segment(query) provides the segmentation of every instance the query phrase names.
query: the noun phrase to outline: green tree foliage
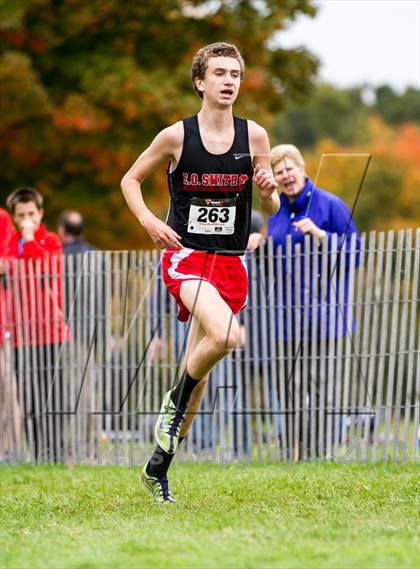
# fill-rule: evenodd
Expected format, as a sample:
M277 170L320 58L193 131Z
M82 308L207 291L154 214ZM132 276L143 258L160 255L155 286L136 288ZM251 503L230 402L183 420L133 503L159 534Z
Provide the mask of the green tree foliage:
M292 104L288 110L274 119L272 144L291 143L301 148L305 157L308 172L320 186L340 196L354 211L354 217L359 229L363 231L405 228L418 226L420 217L420 203L417 197L420 189L420 170L419 166L420 146L420 91L410 87L400 94L387 85L369 91L374 95L374 102L366 103L365 88L339 89L331 85L319 84L313 91L312 97L303 105ZM369 153L372 158L357 204L356 200Z
M238 45L248 65L236 113L255 119L269 127L273 111L284 109L288 100L303 97L311 92L317 67L317 60L304 50L285 50L267 46L274 35L301 14L315 15L311 0L224 0L217 1L147 0L124 2L110 0L3 0L0 4L0 174L2 203L8 192L20 185L35 185L47 198L48 221L53 224L60 210L76 207L86 215L90 241L104 248L138 247L148 243L122 199L119 187L120 177L161 128L199 110L199 100L192 89L189 74L191 59L198 48L213 41L230 41ZM168 202L164 174L160 173L144 186L155 206L163 210Z
M320 84L313 91L312 96L305 105L292 104L285 114L278 115L274 123L273 132L275 140L290 140L296 145L303 148L312 148L320 139L330 138L344 145L348 145L360 141L367 129L367 119L369 111L362 98L363 93L361 88L339 89L329 84Z
M410 86L400 95L387 85L369 90L374 99L373 104L368 104L365 97L366 87L357 87L341 89L329 84L320 83L314 88L311 97L300 103L294 101L285 112L277 113L274 121L273 132L275 140L288 140L305 149L312 148L322 139L332 139L342 145L362 144L367 141L368 129L368 117L376 113L380 115L386 123L397 126L409 122L420 123L420 91Z
M415 123L407 123L399 127L387 125L380 116L374 114L368 118L366 143L343 147L333 140L321 139L314 149L305 152L307 171L319 186L340 196L354 212L354 218L360 231L412 228L418 227L420 218L420 202L418 198L420 185L420 170L419 166L420 146L420 128ZM366 174L366 169L369 154L372 158Z
M387 85L379 86L375 91L376 99L376 103L375 107L386 122L393 124L399 124L411 121L420 122L420 90L411 87L407 87L404 92L400 95L394 91L391 87Z

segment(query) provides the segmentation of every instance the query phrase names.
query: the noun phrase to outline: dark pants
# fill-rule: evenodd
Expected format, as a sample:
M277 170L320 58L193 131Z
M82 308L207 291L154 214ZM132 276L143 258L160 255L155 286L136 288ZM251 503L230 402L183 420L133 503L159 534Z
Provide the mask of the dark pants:
M53 344L43 346L32 346L16 349L14 355L19 399L26 438L33 462L59 462L63 460L63 412L62 374L60 369L56 368L56 357Z
M331 446L336 442L335 437L339 435L335 427L336 421L336 414L339 410L334 408L336 363L335 352L330 353L330 345L327 341L322 351L320 344L308 344L306 353L303 353L303 345L299 345L293 342L284 345L284 358L278 358L280 411L283 417L282 423L284 430L281 434L282 445L286 447L286 455L289 460L302 460L326 456L328 439Z

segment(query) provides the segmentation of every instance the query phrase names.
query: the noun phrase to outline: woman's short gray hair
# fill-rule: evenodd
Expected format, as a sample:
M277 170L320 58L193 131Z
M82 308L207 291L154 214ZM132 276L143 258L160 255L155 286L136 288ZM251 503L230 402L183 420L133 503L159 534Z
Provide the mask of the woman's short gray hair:
M270 156L270 160L272 168L279 162L285 158L289 158L295 162L301 169L305 170L305 163L302 155L296 146L289 144L282 144L276 146L271 149Z

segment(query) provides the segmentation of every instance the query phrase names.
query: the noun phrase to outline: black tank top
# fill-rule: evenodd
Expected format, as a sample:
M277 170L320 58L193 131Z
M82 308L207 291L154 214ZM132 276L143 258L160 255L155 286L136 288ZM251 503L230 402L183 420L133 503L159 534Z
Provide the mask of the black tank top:
M229 255L241 255L245 251L249 235L252 199L252 183L253 169L249 146L247 120L234 117L234 128L235 132L233 144L227 152L222 154L212 154L205 149L200 135L197 115L183 120L184 130L184 139L182 152L179 163L173 172L168 171L168 182L170 194L170 205L167 222L182 238L182 247Z

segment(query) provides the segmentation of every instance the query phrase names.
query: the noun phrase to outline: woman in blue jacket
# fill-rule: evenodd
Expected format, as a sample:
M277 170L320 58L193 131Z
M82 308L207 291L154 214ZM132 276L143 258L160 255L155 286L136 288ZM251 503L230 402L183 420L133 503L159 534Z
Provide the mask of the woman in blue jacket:
M350 332L348 328L348 296L351 234L356 233L356 252L359 248L359 237L349 209L337 196L316 187L306 174L304 160L299 150L293 145L286 144L274 147L271 152L271 165L280 190L281 206L277 213L268 219L267 237L273 239L273 249L276 253L281 245L281 265L282 283L281 290L276 281L274 286L278 318L275 319L277 344L284 342L283 377L286 382L283 399L280 403L280 408L286 411L286 437L289 458L302 458L301 444L303 437L302 415L311 408L316 410L316 417L306 435L306 448L312 447L312 456L324 455L326 443L325 436L319 436L319 421L324 421L323 430L325 434L325 417L321 419L320 409L326 406L326 375L332 371L327 361L322 362L321 353L331 356L330 343ZM304 260L304 248L305 234L317 239L311 241L310 246L312 251L327 240L329 279L321 294L322 257L320 253L318 263L314 265L311 254L308 276L308 266ZM300 400L296 400L295 382L298 377L301 385L308 385L308 391L300 390ZM304 362L302 343L304 336L307 342L309 361ZM300 283L296 283L296 263L300 261ZM291 240L291 256L287 260L286 247L287 240ZM332 268L333 242L337 239L335 262ZM301 255L297 256L294 249L297 244L301 244ZM280 259L277 252L274 275L278 274L277 263ZM321 338L325 339L324 351L320 350ZM341 253L346 255L345 264L341 264ZM340 270L344 267L345 277L340 279ZM332 285L332 276L335 272L335 286ZM298 299L300 308L298 312L295 307ZM294 418L297 412L300 416L297 422ZM318 321L312 325L313 316ZM333 327L329 323L334 316Z

